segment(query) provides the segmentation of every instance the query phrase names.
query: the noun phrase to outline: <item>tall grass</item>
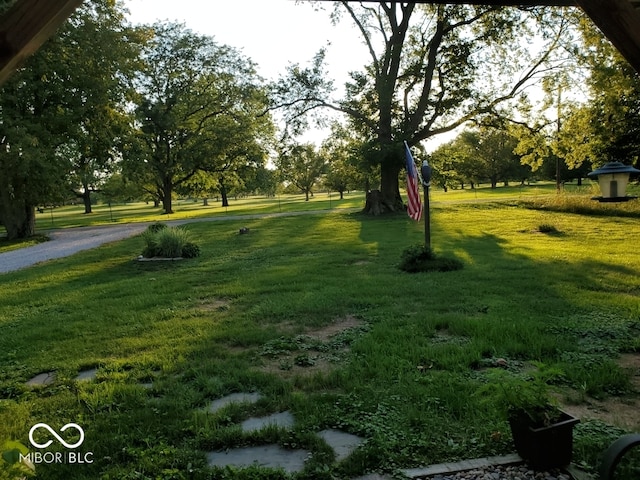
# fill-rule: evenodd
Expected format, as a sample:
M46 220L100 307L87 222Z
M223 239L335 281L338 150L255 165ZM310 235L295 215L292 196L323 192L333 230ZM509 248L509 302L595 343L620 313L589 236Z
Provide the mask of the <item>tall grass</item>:
M38 479L247 478L248 473L210 469L206 464L206 451L273 442L312 451L312 459L300 478L339 478L513 451L507 426L495 410L474 400L476 392L487 380L487 370L501 358L513 372L525 372L537 361L564 371L560 394L587 388L586 396L636 398L627 372L616 363L618 354L636 350L640 310L636 219L613 216L589 216L528 209L512 203L506 204L435 204L432 213L433 250L461 259L466 266L459 271L406 274L399 270L401 251L423 239L422 225L402 215L373 219L352 212L191 224L184 227L201 246L201 257L178 263L139 263L132 260L144 246L141 236L0 276L0 444L10 439L28 445L28 431L40 421L58 428L72 421L83 426L95 462L88 465L38 465ZM314 433L326 428L338 428L365 437L367 444L338 466ZM357 318L363 327L351 334L348 351L337 346L299 343L298 334L311 335L346 318ZM289 409L297 421L292 432L272 429L245 435L237 425L245 418ZM605 438L609 439L614 427L587 428L576 439L577 460L594 468ZM262 401L214 414L204 413L210 401L237 391L262 392ZM270 363L265 350L296 343L308 359L323 358L324 362ZM44 388L29 388L24 383L39 372L57 372L56 382ZM98 367L97 379L88 383L74 380L79 370ZM560 234L540 234L537 225L553 224ZM253 478L282 478L253 468ZM239 236L238 228L247 226L251 233Z

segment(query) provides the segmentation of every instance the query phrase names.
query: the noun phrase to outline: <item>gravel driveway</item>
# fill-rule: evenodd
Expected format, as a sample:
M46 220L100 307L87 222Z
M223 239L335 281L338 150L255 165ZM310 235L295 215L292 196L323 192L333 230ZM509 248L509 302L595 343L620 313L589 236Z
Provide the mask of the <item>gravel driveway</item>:
M75 228L55 230L48 234L49 241L28 247L10 251L0 254L0 273L5 273L17 270L45 261L68 256L83 250L94 248L104 244L124 239L142 233L146 228L148 224L136 223L137 224L113 225Z
M0 254L0 274L22 269L44 261L65 257L81 251L97 247L104 244L121 240L142 233L152 221L144 223L138 223L84 227L54 230L48 233L49 241L32 246L6 252ZM355 211L359 209L337 209L333 210L293 212L267 214L245 215L189 219L162 222L172 226L188 223L235 220L304 215L311 214L343 213L351 211Z

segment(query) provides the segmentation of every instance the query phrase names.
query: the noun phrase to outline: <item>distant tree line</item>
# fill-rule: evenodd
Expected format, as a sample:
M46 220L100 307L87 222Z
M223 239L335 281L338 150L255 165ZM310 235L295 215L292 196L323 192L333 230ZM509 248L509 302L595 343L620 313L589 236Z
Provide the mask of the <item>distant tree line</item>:
M87 0L60 30L0 88L0 221L10 239L34 235L36 208L75 199L88 215L97 197L107 202L145 200L171 214L176 196L218 200L225 206L234 196L252 194L274 195L283 189L303 193L309 199L318 188L343 193L355 189L379 192L380 203L370 211L396 211L404 207L400 192L403 164L402 141L421 150L421 141L462 128L462 133L430 154L437 184L444 189L486 183L524 182L532 178L556 178L559 184L613 158L637 165L640 134L640 81L637 75L578 10L384 2L368 5L334 1L332 20L353 22L370 52L370 64L352 73L342 98L334 98L334 86L325 73L324 50L317 53L308 66L290 65L279 80L268 82L258 76L255 64L235 49L170 21L136 27L128 24L122 0ZM301 143L296 138L311 126L327 124L326 111L340 112L344 116L331 124L331 135L320 145ZM529 99L527 88L541 79L545 96L540 102ZM540 48L532 50L526 38L540 38ZM581 85L583 99L571 94ZM12 2L0 0L0 11Z

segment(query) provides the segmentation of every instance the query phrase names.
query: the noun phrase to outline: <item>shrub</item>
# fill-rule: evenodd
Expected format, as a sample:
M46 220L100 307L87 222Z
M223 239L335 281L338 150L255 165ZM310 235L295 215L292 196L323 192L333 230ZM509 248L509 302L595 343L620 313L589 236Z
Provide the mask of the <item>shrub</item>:
M163 224L157 223L151 225L142 235L145 245L142 255L147 258L157 257L168 258L175 258L179 257L190 258L194 258L200 254L199 246L189 241L188 232L182 228L174 227L168 227Z
M542 224L538 226L538 231L541 233L557 234L560 233L558 229L554 226L550 224Z
M147 231L154 233L156 233L160 231L168 228L168 227L165 223L159 222L154 222L148 226Z
M463 268L463 264L459 259L438 256L430 249L423 245L415 245L409 247L402 252L399 268L404 271L411 273L421 272L436 271L444 272L449 271L459 270Z
M181 256L185 258L194 258L200 255L200 247L192 242L188 242L183 246L182 250L182 254Z
M157 241L157 247L159 256L167 258L173 258L180 257L182 253L182 247L188 242L186 231L180 228L165 228L167 229L162 229L156 233Z

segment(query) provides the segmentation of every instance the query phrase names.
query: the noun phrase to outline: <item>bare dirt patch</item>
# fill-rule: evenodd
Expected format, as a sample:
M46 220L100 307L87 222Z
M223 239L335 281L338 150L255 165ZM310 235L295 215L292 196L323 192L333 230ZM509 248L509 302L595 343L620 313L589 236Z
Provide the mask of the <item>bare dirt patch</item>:
M311 330L306 334L320 340L325 341L343 331L363 326L365 324L359 319L351 314L338 319L326 326Z
M225 310L229 308L230 302L228 299L218 298L206 298L201 300L198 306L199 310L207 312Z
M604 400L597 400L589 398L583 403L579 405L562 405L563 410L583 420L597 420L631 431L640 431L640 399L637 394L640 393L640 354L635 353L621 355L618 361L621 367L630 372L631 376L631 382L636 393L632 395L624 397L611 397Z
M331 370L344 360L350 349L352 342L366 330L366 324L352 314L338 319L325 326L306 330L302 334L294 335L290 333L264 345L258 357L261 371L277 374L286 378L297 376L311 376L317 373L323 373ZM291 332L292 328L286 328L283 330Z

